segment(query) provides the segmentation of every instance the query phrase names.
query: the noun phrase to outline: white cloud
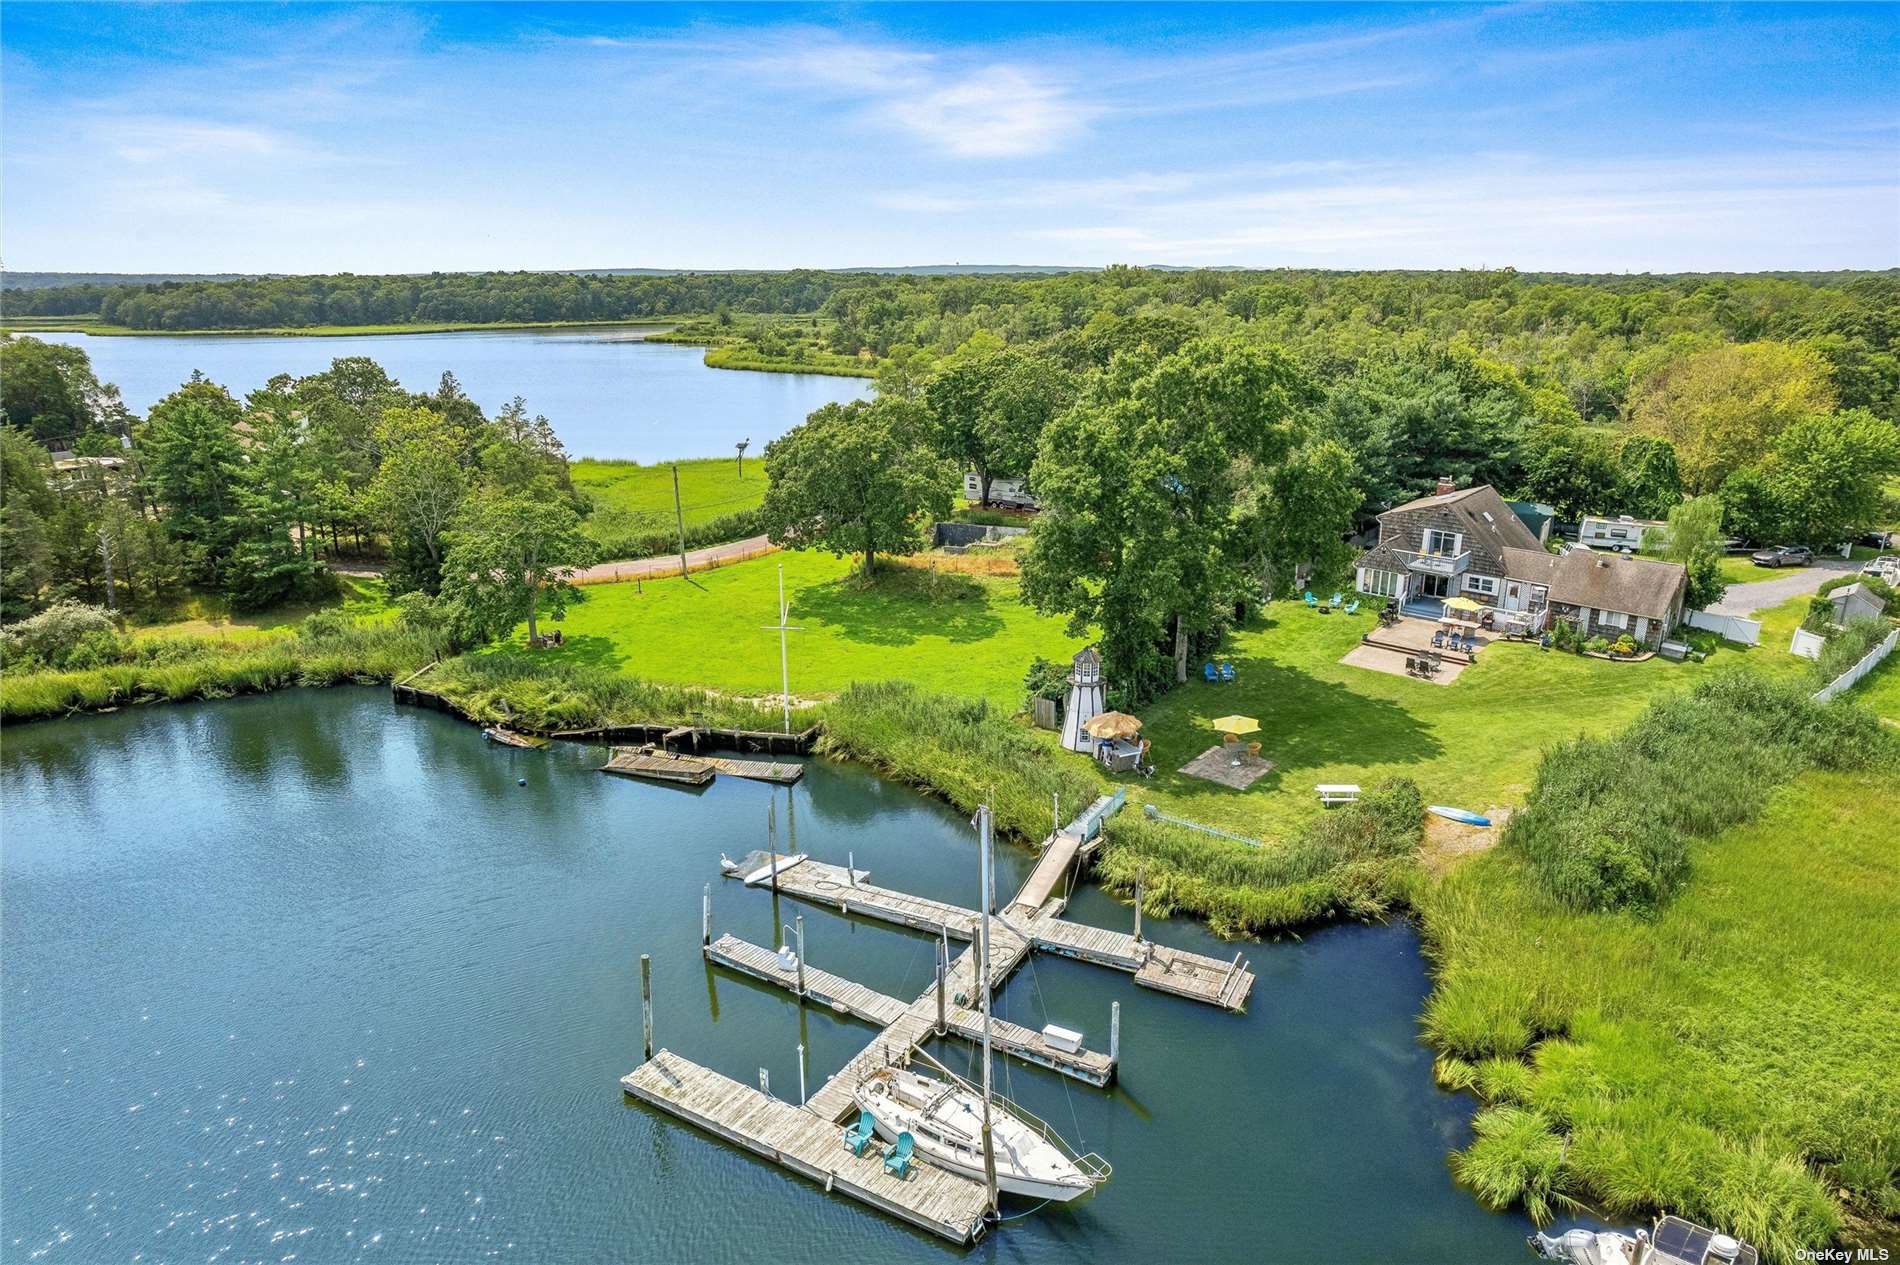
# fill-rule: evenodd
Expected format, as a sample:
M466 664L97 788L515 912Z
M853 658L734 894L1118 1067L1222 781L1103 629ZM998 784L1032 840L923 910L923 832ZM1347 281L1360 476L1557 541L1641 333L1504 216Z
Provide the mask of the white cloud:
M100 125L114 153L126 161L138 163L163 163L184 160L236 160L280 157L294 148L284 137L261 128L196 120L175 120L117 121Z
M988 158L1027 156L1049 152L1082 128L1093 111L1052 84L1013 66L992 66L915 97L899 98L889 104L890 116L930 145L960 157Z

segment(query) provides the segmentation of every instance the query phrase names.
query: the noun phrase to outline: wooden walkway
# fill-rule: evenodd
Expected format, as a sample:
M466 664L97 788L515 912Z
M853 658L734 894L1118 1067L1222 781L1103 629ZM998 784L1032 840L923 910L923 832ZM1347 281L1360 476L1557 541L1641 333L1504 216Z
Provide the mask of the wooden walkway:
M911 1004L814 967L808 962L804 970L805 996L836 1011L885 1028L897 1023L909 1010L919 1010L930 1023L929 1034L936 1034L936 986L934 981L919 999ZM1111 1083L1115 1073L1115 1058L1085 1049L1072 1053L1049 1044L1040 1031L992 1018L992 1044L1017 1059L1046 1068L1099 1087ZM705 956L714 963L798 994L797 969L784 967L774 952L726 934L704 949ZM945 1033L976 1043L982 1040L981 1013L946 997L944 1007Z
M826 1191L841 1193L958 1244L972 1244L983 1234L987 1192L982 1184L921 1163L913 1163L907 1177L901 1179L884 1170L882 1144L874 1142L860 1158L843 1147L839 1125L663 1050L620 1081L626 1093L821 1184Z
M1049 900L1057 885L1063 881L1083 845L1081 837L1066 831L1058 831L1050 837L1035 868L1006 912L1012 912L1020 908L1027 917L1039 909Z
M699 755L694 758L721 773L746 779L785 785L797 782L804 775L805 766L798 762L739 759L709 755Z
M778 874L778 891L800 899L877 920L969 941L976 937L977 911L857 881L844 867L808 859Z

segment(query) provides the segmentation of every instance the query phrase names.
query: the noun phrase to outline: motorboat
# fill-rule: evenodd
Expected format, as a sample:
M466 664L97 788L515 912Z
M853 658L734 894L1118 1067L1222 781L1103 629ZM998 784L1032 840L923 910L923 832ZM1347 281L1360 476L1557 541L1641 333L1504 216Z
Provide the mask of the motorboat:
M982 1133L984 1102L981 1093L953 1079L939 1079L905 1067L876 1068L861 1081L854 1095L860 1108L871 1115L878 1136L893 1144L901 1133L910 1133L917 1156L933 1165L982 1183L986 1178ZM1097 1155L1075 1155L1047 1126L992 1096L988 1109L998 1190L1026 1198L1068 1202L1086 1196L1108 1179L1111 1169Z
M1573 1265L1759 1265L1758 1249L1729 1235L1696 1224L1678 1216L1663 1216L1649 1233L1639 1228L1632 1234L1576 1228L1556 1236L1539 1233L1529 1236L1528 1245L1542 1259Z

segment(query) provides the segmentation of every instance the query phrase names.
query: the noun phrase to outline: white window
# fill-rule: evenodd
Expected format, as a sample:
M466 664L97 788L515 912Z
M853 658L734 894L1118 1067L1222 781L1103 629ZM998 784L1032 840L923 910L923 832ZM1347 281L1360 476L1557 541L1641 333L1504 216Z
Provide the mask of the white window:
M1360 579L1360 591L1372 596L1392 597L1397 595L1400 577L1395 573L1368 568L1362 568L1359 573Z
M1423 535L1423 552L1427 554L1442 555L1454 555L1458 553L1461 535L1436 529L1426 529Z
M1628 617L1624 612L1605 610L1598 610L1598 622L1603 627L1614 629L1625 629L1628 625Z
M1464 590L1470 592L1490 596L1496 596L1498 589L1498 584L1496 578L1487 576L1469 574L1464 577Z

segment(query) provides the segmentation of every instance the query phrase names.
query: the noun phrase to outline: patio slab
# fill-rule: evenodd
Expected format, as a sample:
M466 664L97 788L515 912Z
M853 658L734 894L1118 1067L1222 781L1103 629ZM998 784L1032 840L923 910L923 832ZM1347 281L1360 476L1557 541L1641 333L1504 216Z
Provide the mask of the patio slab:
M1276 767L1273 761L1248 754L1243 744L1239 753L1239 765L1235 764L1235 756L1226 744L1216 744L1180 768L1180 772L1238 790L1244 790Z
M1405 660L1408 656L1404 653L1375 646L1361 644L1350 651L1339 662L1353 666L1441 685L1452 684L1468 664L1445 657L1437 674L1421 678L1408 673L1405 668Z

